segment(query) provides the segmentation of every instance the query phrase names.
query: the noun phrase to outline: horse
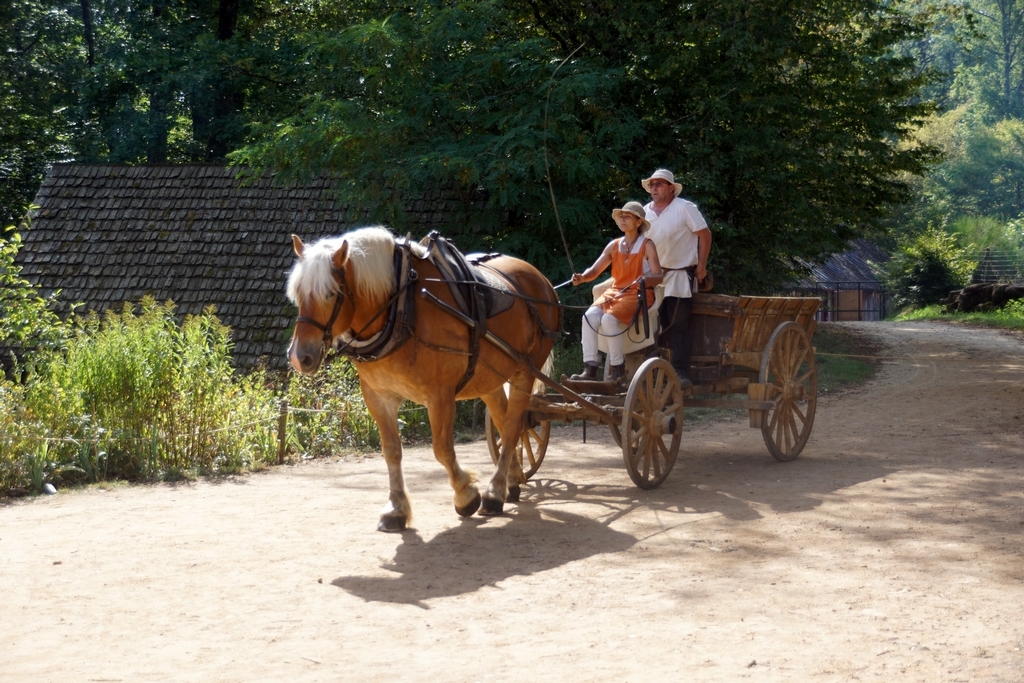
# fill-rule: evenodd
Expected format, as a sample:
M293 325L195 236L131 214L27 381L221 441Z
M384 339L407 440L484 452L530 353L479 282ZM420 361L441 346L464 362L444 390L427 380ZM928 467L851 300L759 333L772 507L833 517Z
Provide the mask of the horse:
M512 305L492 317L473 320L459 315L456 296L449 284L452 274L436 262L425 244L398 238L385 227L367 227L305 245L297 235L291 237L297 259L288 277L287 296L299 310L288 352L289 363L299 374L315 374L331 346L351 359L357 372L365 405L379 427L382 454L389 472L389 497L381 512L377 529L389 532L402 531L412 523L412 508L403 475L398 409L405 398L427 407L434 456L447 472L458 516L502 514L505 502L515 502L525 478L514 453L524 428L524 418L536 373L550 355L561 327L561 311L557 295L548 279L529 263L507 255L492 254L476 269L489 271L507 286ZM454 449L455 401L482 398L500 435L501 448L494 472L482 497L476 485L476 475L460 467Z

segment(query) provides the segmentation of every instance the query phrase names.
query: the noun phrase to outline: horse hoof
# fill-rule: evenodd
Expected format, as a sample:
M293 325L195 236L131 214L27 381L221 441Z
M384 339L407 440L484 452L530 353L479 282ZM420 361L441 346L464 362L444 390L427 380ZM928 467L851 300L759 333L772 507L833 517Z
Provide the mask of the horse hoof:
M513 485L508 488L508 492L506 498L506 502L515 503L520 501L521 492L521 488L517 485Z
M456 506L456 511L460 516L465 517L471 516L480 508L481 502L481 495L477 493L473 500L468 504L462 507Z
M480 515L488 516L501 515L503 512L503 502L499 499L487 497L483 499L482 506L480 510Z
M385 515L380 518L377 529L383 532L398 532L406 530L406 519L404 516L396 515Z

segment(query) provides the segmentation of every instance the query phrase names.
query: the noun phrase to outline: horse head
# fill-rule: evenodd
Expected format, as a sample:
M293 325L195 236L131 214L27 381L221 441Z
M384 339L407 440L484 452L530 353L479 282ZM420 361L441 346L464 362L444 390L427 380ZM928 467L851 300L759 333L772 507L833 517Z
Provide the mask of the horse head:
M297 235L292 235L293 248L298 259L289 277L288 296L298 309L298 315L287 355L293 368L300 373L311 374L317 370L328 348L339 334L349 329L354 308L354 302L346 277L345 268L349 260L349 243L343 239L336 244L327 244L325 239L307 248Z
M289 361L295 370L304 374L312 374L318 369L328 349L344 334L360 324L359 311L362 304L373 306L388 296L393 285L393 268L394 238L390 232L381 228L364 228L339 237L322 239L306 246L298 236L292 235L293 250L298 258L288 278L287 295L299 310L288 352Z

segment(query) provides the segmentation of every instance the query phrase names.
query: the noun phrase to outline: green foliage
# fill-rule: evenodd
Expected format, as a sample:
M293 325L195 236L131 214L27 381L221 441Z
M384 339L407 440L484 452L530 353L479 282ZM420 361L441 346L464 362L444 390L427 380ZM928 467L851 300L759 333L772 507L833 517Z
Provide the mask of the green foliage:
M49 164L66 161L117 163L223 161L227 152L244 142L244 126L273 116L279 101L289 99L291 88L307 66L289 38L317 2L300 4L268 0L238 3L225 0L172 0L142 4L118 0L86 0L70 3L53 0L9 0L0 7L0 162L0 225L19 219L30 202Z
M892 297L892 303L896 308L928 306L944 299L950 291L961 288L967 284L977 264L966 256L964 250L958 247L954 236L933 228L918 236L901 243L893 257L885 266L884 279L886 287Z
M775 1L579 3L490 0L482 2L351 3L344 9L315 8L308 29L294 38L305 46L310 72L296 87L291 113L253 128L254 142L231 157L237 163L280 171L284 178L330 171L345 176L342 198L401 228L402 215L391 192L454 182L469 201L485 203L491 216L470 225L453 213L441 227L467 249L486 247L518 254L559 280L567 274L558 226L562 225L577 262L588 262L613 231L606 212L625 200L645 197L638 180L660 165L674 169L716 230L714 257L724 290L762 291L788 277L793 257L812 258L845 247L847 240L878 225L889 206L908 197L904 176L922 172L931 149L898 146L931 107L914 96L928 80L892 47L921 33L925 25L892 4L867 0L838 4ZM548 178L558 201L558 218L552 209Z
M0 226L15 223L23 216L37 189L49 164L67 158L68 146L75 134L69 118L70 89L82 74L77 64L81 30L65 6L53 7L54 3L25 0L6 0L0 7L0 141Z
M28 484L37 489L45 480L60 483L101 480L106 478L151 479L195 473L221 473L261 467L276 460L277 401L266 377L257 372L243 378L234 377L229 330L218 322L211 308L198 316L188 316L180 327L175 321L172 303L162 305L146 298L138 312L128 303L121 314L91 315L80 322L64 350L45 353L24 385L0 384L0 405L3 409L0 428L0 489Z
M944 158L925 179L914 181L915 199L895 225L904 232L919 232L933 224L948 228L964 217L989 216L1002 223L1024 213L1024 50L1024 5L1016 0L980 0L968 4L940 3L934 6L935 22L928 38L904 47L920 61L942 71L945 77L933 83L930 93L947 111L928 121L918 137L923 142L942 150Z
M992 122L976 107L964 105L932 120L921 130L920 139L942 150L946 159L919 185L920 202L908 223L913 228L930 222L941 225L948 225L965 216L991 216L1003 221L1024 213L1024 120L1012 118Z
M377 451L380 447L380 435L376 424L364 405L356 369L348 358L332 355L324 368L312 376L293 374L290 378L287 397L292 414L288 426L289 446L303 457L321 457L356 451ZM413 442L430 440L431 431L425 407L405 401L399 411L399 427L403 440ZM483 405L478 401L460 401L456 407L456 431L465 433L471 431L473 426L482 427Z
M288 406L295 412L289 422L288 440L291 446L307 457L320 457L335 454L340 450L366 450L380 448L380 440L376 425L362 402L358 379L353 365L345 358L331 356L329 362L316 374L309 376L295 374L291 376L287 394Z
M672 168L717 231L713 262L723 291L763 291L788 278L795 257L810 259L844 248L848 239L876 229L892 205L907 198L908 182L932 158L929 147L900 145L932 107L920 93L932 76L895 47L922 37L932 15L881 0L842 2L757 0L592 2L508 0L452 0L311 2L182 0L141 7L123 0L91 0L81 3L14 1L0 13L5 126L0 134L0 174L16 180L13 196L0 199L4 211L19 214L48 163L63 160L127 163L232 159L259 168L272 167L283 180L329 171L342 177L341 198L365 210L366 218L405 228L400 198L444 184L458 187L464 202L447 210L439 226L465 250L490 249L517 254L560 281L569 274L559 225L577 263L588 263L616 231L607 212L627 200L646 198L638 180L660 166Z
M896 320L933 320L952 321L1015 330L1024 330L1024 300L1014 300L1009 302L1001 309L990 311L977 311L966 313L955 312L951 313L944 312L943 307L938 305L933 305L907 311L898 316Z
M1019 219L1008 222L989 216L968 216L959 219L952 223L950 227L951 232L956 238L958 244L965 249L975 252L986 249L1002 252L1012 252L1019 251L1024 245L1024 223Z
M0 346L7 346L22 354L34 351L60 348L69 334L68 327L55 313L52 306L60 291L55 292L48 298L43 298L32 284L21 276L21 267L14 262L22 244L21 233L11 225L0 237ZM26 222L21 229L28 229Z

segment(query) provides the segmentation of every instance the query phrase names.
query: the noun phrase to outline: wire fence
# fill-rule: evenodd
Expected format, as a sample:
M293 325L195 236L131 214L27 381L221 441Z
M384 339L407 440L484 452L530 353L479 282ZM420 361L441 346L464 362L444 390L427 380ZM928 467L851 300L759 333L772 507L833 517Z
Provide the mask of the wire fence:
M1024 283L1024 252L997 251L990 249L986 249L972 256L979 262L972 276L972 284L1017 284Z
M877 281L850 281L846 282L813 282L790 291L787 295L817 297L823 301L815 316L818 322L836 321L881 321L886 317L889 298L886 292Z

